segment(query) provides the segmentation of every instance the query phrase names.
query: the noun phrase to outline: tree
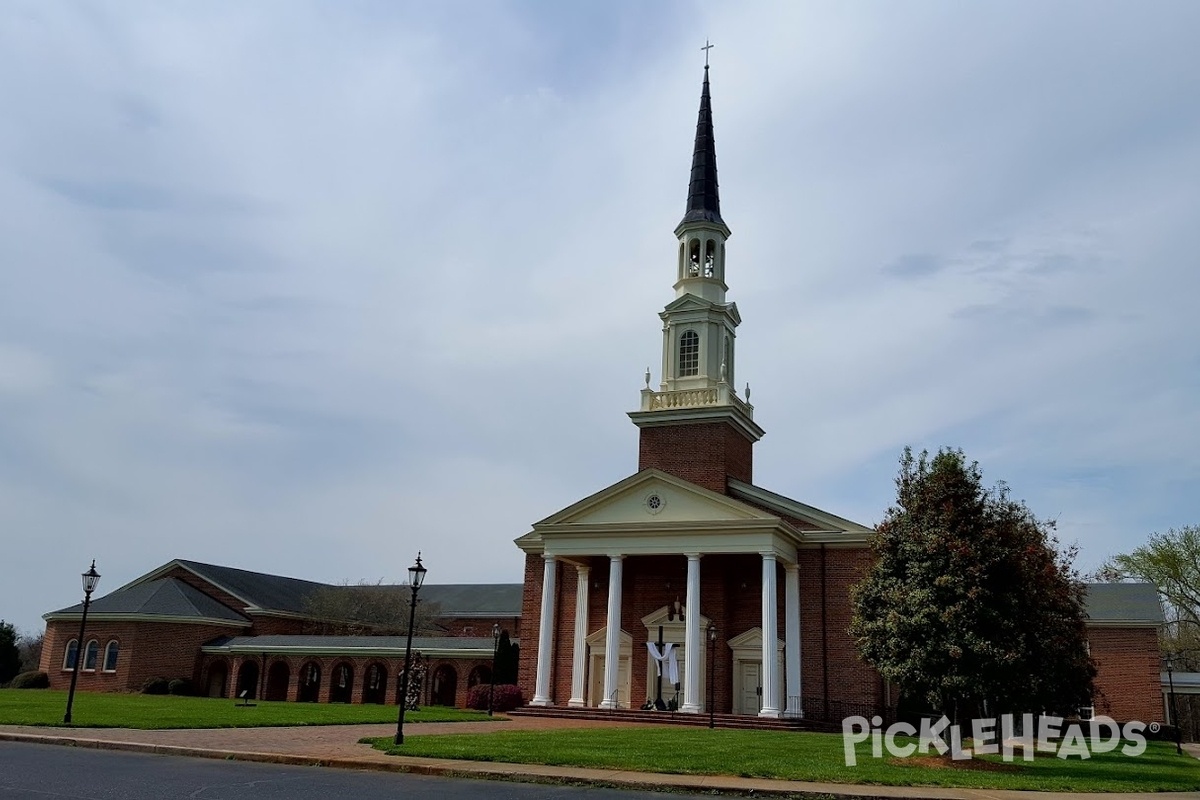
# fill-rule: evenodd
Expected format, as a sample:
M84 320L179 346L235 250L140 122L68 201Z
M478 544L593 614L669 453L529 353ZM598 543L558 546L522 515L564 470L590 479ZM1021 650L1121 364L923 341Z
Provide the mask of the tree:
M1200 526L1187 526L1178 530L1170 529L1165 533L1152 533L1146 544L1127 554L1118 555L1109 560L1098 573L1098 577L1109 581L1136 580L1149 582L1157 587L1167 608L1168 621L1176 626L1200 627Z
M358 584L322 587L313 592L305 601L305 611L310 618L309 633L329 635L407 635L410 612L411 588L406 585L384 584L381 580L375 583L362 582ZM444 633L436 623L439 606L421 600L419 593L413 635L435 635Z
M20 672L37 670L39 668L45 633L44 629L33 635L24 635L18 640L21 662Z
M1164 656L1170 654L1176 671L1195 671L1200 669L1200 526L1186 526L1179 529L1170 529L1165 533L1151 533L1146 544L1129 553L1114 556L1097 573L1097 578L1109 581L1137 580L1152 583L1157 587L1165 610L1167 623L1162 630L1159 646ZM1193 696L1183 696L1176 702L1180 718L1176 721L1193 740L1200 735L1200 705Z
M516 684L518 676L519 650L519 645L513 644L508 631L502 630L497 648L495 682L499 684Z
M6 684L21 671L21 657L18 645L18 637L15 626L0 619L0 685Z
M1049 710L1075 711L1078 706L1089 705L1095 668L1086 652L1085 588L1073 568L1074 550L1058 551L1052 523L1038 520L1024 504L1011 499L1004 484L986 490L977 462L968 463L960 450L941 449L932 459L925 450L916 456L906 447L897 479L897 501L870 539L876 559L866 577L853 590L854 617L850 629L862 657L909 697L918 698L951 717L979 712L986 701L989 713Z

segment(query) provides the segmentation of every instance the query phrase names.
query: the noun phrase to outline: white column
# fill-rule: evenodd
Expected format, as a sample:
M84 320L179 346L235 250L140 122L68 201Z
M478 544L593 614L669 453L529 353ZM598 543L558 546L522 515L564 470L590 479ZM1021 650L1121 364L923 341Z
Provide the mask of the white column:
M584 565L577 565L577 588L574 639L574 651L572 681L572 696L568 702L569 707L585 707L586 673L587 654L586 649L586 639L588 623L589 567Z
M550 684L554 622L554 602L556 575L556 557L550 554L543 554L544 568L538 651L537 655L535 693L529 705L538 706L550 706L552 702L550 695Z
M801 629L799 593L799 564L785 564L785 655L786 677L786 701L784 715L791 717L803 717L802 705L801 660L801 645L800 641Z
M621 698L617 696L620 658L622 563L623 555L610 555L610 562L604 678L604 695L598 707L606 709L617 708Z
M763 704L758 716L776 718L780 717L779 700L779 678L777 646L778 635L777 604L776 560L774 552L762 553L762 680Z
M687 558L687 577L685 619L685 654L684 699L680 711L684 713L698 713L702 710L701 695L701 656L704 644L701 638L700 619L700 554L688 553Z

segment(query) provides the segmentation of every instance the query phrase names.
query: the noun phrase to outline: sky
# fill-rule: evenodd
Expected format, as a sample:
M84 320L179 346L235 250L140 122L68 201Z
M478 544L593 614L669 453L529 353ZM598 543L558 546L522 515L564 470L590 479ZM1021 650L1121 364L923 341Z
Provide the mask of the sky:
M660 309L673 299L677 224L684 208L706 39L713 41L711 79L723 217L731 228L726 278L739 309L738 381L749 381L763 440L756 446L755 483L870 526L887 513L902 448L958 447L1076 546L1083 571L1167 528L1200 523L1200 224L1200 72L1194 68L1200 4L1192 2L498 2L86 2L8 0L0 14L0 617L32 633L45 612L79 602L81 574L95 558L102 595L176 557L330 582L400 581L420 550L431 582L520 582L523 558L512 542L541 518L637 471L637 431L625 414L637 408L645 367L661 364Z

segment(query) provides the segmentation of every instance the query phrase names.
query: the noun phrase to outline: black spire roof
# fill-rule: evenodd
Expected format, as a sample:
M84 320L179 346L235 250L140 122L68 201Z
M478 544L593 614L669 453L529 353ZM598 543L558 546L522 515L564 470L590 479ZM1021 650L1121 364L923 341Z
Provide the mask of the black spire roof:
M708 71L706 64L697 126L686 212L680 225L698 222L708 222L724 225L720 212L716 161Z

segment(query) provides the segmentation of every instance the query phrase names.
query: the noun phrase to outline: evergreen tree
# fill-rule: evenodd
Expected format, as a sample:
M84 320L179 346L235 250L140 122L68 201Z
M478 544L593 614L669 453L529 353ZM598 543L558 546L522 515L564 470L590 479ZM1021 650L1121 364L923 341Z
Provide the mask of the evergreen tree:
M502 630L497 648L495 683L500 684L516 684L518 675L519 645L512 644L508 630Z
M0 619L0 686L6 684L21 671L21 655L18 643L18 637L15 626Z
M1051 710L1070 712L1090 702L1095 669L1086 651L1085 589L1072 567L1074 551L1058 552L1052 523L1038 520L1023 503L1011 500L1004 484L986 490L977 463L967 463L961 451L942 449L934 457L905 448L897 480L897 501L870 539L876 559L869 573L853 591L854 615L851 630L861 655L908 696L920 699L951 717L980 713L986 701L988 713Z

